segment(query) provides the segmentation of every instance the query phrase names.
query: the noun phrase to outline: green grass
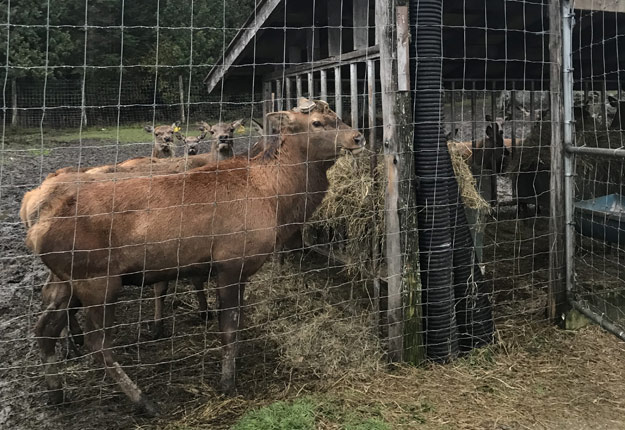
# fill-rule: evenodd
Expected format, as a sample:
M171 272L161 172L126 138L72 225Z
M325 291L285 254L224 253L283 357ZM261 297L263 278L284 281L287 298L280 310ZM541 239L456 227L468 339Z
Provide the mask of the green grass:
M87 139L107 141L113 143L117 142L119 132L119 142L123 144L145 142L150 141L151 138L149 134L145 132L142 124L137 124L133 125L123 125L118 128L114 126L108 127L91 127L83 129L81 134L80 128L58 129L44 129L43 134L44 144L51 145L78 141L82 138L83 140ZM12 129L8 129L5 138L8 143L26 146L30 146L34 144L41 145L41 131L37 128L16 128Z
M313 402L308 399L300 399L291 403L281 402L277 402L260 409L246 413L233 428L233 430L256 430L260 429L267 430L315 430L315 406Z
M324 397L309 396L290 402L280 401L259 409L247 413L234 425L233 430L312 430L316 428L318 423L331 424L345 430L390 430L391 426L382 419L380 411L370 407L356 408L350 407L339 399Z

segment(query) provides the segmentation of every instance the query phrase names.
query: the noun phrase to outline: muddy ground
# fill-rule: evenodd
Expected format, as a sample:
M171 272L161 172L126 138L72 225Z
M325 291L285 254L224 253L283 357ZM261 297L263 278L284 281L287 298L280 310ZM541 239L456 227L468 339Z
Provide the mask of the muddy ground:
M305 393L323 393L335 396L348 406L358 403L384 406L383 416L397 428L452 429L456 428L541 429L623 428L622 373L615 374L625 356L622 346L612 337L594 328L565 333L551 328L544 316L548 275L547 218L530 217L518 221L512 208L504 208L487 222L484 247L485 276L494 290L498 345L473 358L454 365L387 371L381 360L377 362L378 371L347 378L329 376L297 366L286 366L280 357L284 343L269 333L262 319L251 318L243 337L237 398L224 398L218 393L219 345L214 321L202 322L196 315L195 297L185 281L170 285L171 296L167 302L166 339L152 340L148 325L153 308L151 288L130 287L121 298L114 344L117 358L148 395L160 404L164 415L159 421L140 417L88 355L76 357L60 345L58 349L69 402L61 407L47 406L41 368L32 330L40 309L40 289L46 277L46 270L24 245L24 230L17 215L22 195L53 170L78 163L96 165L147 154L150 145L116 145L100 140L56 144L6 141L2 154L0 185L0 358L0 429L227 428L248 409L280 399L290 399ZM306 253L291 258L282 270L267 266L250 288L251 311L272 313L282 306L286 315L295 308L302 319L323 315L322 308L306 309L293 291L288 298L266 296L275 284L302 282L302 288L308 288L338 309L335 318L358 321L370 307L366 292L326 259ZM417 402L418 414L410 409L410 401ZM355 341L353 348L364 347ZM430 407L423 407L425 397Z

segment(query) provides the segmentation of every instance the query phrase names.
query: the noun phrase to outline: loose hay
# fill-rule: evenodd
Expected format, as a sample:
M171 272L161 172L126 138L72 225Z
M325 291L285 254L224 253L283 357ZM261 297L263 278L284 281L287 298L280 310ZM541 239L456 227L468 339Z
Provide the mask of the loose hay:
M276 344L279 362L290 371L296 371L301 374L312 374L322 379L330 379L340 377L359 377L379 369L383 355L382 347L373 327L372 315L364 304L368 300L355 297L347 301L344 296L351 285L347 282L342 285L328 285L331 279L333 284L341 277L337 274L326 280L316 269L305 275L295 275L299 268L287 263L279 269L264 271L253 280L265 286L257 297L253 295L249 298L250 320L254 326L265 332L267 337Z

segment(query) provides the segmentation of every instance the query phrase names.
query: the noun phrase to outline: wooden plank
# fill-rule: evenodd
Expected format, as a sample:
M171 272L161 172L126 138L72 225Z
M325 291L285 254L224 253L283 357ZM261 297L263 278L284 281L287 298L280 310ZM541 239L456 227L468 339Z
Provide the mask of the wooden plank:
M265 0L257 6L256 11L243 25L226 49L224 58L217 63L209 72L204 81L207 87L208 93L210 93L224 76L231 66L258 32L267 19L273 11L283 0Z
M573 8L580 10L592 10L597 11L612 12L625 13L625 1L621 0L575 0L573 3Z
M342 51L342 10L343 2L337 2L333 0L327 0L328 20L328 55L332 57L340 55Z
M281 111L283 110L284 102L284 98L282 85L282 81L278 79L278 80L275 81L276 93L277 110Z
M398 80L398 91L410 91L410 86L409 52L410 35L409 18L408 6L397 6L396 10L397 28L397 46Z
M491 152L491 172L490 176L491 196L491 204L494 209L495 213L497 212L498 195L497 194L497 167L496 169L497 162L495 142L495 136L493 133L493 142L490 143L493 145ZM496 116L497 112L496 107L496 92L491 90L491 108L492 124L491 124L493 132L494 133L496 129Z
M365 48L369 45L368 36L369 3L369 0L353 0L353 42L354 50Z
M549 261L549 284L547 302L547 317L556 324L561 323L565 314L570 307L568 303L565 281L566 275L563 251L565 247L564 237L566 226L564 222L565 217L564 180L563 174L564 170L563 133L563 96L562 72L563 56L562 33L562 15L561 2L557 0L551 0L549 4L549 40L550 62L551 133L550 198L550 213L549 224L550 228Z
M371 152L370 161L370 173L374 180L374 186L377 191L378 185L378 174L377 170L378 160L378 148L376 132L376 66L374 60L367 60L367 75L368 117L369 127L368 138L369 148ZM371 257L372 264L371 265L373 276L373 305L374 323L377 331L379 330L380 322L380 292L381 286L378 263L381 251L379 244L379 237L374 234L372 242ZM376 224L383 221L374 213L371 229L372 233L376 231Z
M394 21L397 0L376 1L376 28L380 49L380 75L383 118L384 122L383 133L386 180L385 203L385 258L387 265L388 299L387 317L388 321L388 356L391 361L403 360L405 352L409 361L414 362L420 361L423 355L421 335L420 288L418 273L417 255L413 247L417 242L413 229L410 238L402 241L402 226L400 218L400 209L404 209L404 233L410 231L411 220L416 221L416 212L410 202L413 194L414 175L412 150L411 95L410 91L398 91L396 52L397 46L394 36ZM404 304L403 296L408 300Z
M343 114L342 101L342 82L341 67L337 65L334 69L334 74L335 82L334 80L335 100L335 112L341 119Z
M359 116L358 107L358 93L357 70L357 64L353 63L350 66L350 101L352 128L358 129L358 120Z
M282 77L285 75L292 76L296 76L297 74L306 73L312 70L315 71L325 69L329 69L339 65L345 65L354 62L363 62L369 59L375 59L379 58L379 46L374 46L363 49L316 61L314 64L303 64L289 68L285 70L280 69L265 76L266 79L277 79Z
M273 111L272 102L272 86L270 81L264 81L263 84L263 127L266 134L268 134L272 131L269 128L267 120L267 114Z
M328 102L327 101L327 94L328 96L327 87L327 71L325 70L321 70L320 73L320 92L321 90L320 96L321 100Z
M302 79L301 75L297 75L299 76L296 76L296 99L298 100L303 96L302 85Z
M293 107L292 92L292 82L291 78L287 77L285 77L285 85L286 105L286 109L289 110Z
M309 72L307 75L307 81L308 89L307 87L308 93L308 98L313 99L315 95L314 88L314 77L313 72Z

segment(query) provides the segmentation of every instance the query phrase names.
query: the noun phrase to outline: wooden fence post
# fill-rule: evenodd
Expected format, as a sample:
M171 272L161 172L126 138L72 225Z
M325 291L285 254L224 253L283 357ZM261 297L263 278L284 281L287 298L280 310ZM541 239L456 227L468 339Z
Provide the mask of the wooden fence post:
M391 0L386 2L376 1L376 29L380 50L380 70L382 105L384 123L383 136L386 174L387 180L385 198L387 280L388 286L388 330L389 360L398 361L408 358L413 362L420 361L418 357L422 352L419 347L423 345L421 339L420 286L417 261L416 214L414 210L414 195L414 170L412 164L412 119L410 86L406 68L398 69L398 65L406 61L409 39L408 10L405 0ZM394 37L394 16L397 12L397 41Z

